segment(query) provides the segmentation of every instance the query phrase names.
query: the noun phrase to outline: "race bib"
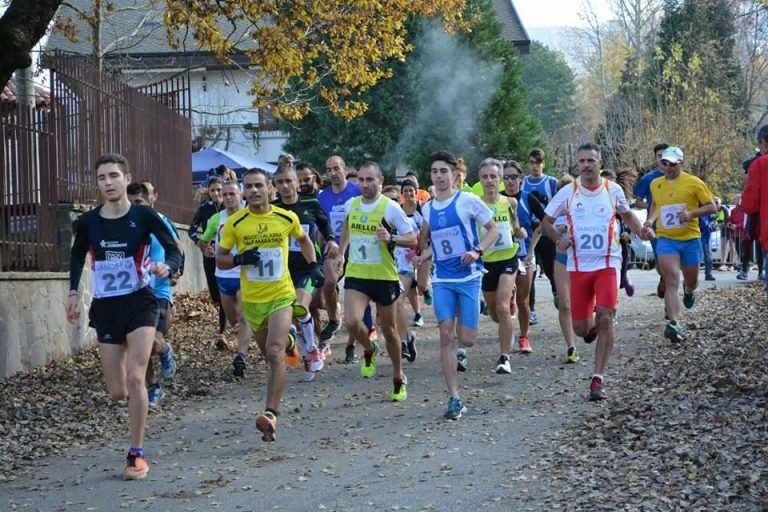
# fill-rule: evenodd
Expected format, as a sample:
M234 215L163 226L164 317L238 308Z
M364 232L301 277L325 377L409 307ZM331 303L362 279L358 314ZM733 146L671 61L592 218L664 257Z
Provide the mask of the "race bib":
M346 219L347 212L343 210L332 210L330 213L330 219L332 227L334 234L337 238L341 236L342 227Z
M251 281L275 281L281 279L284 273L283 262L282 249L278 247L277 248L259 249L261 259L257 265L245 265L247 279Z
M132 258L121 258L112 260L96 261L94 265L94 296L98 298L119 296L129 294L138 289L139 281L136 267Z
M606 247L606 237L605 233L581 233L576 236L575 244L577 251L589 252L592 251L603 251Z
M660 214L660 219L662 226L666 229L683 227L683 226L687 225L687 221L683 222L679 220L679 213L686 211L688 207L684 204L673 204L671 205L666 205L661 207Z
M378 264L382 262L380 247L381 243L375 236L367 235L354 234L350 236L350 261L360 264Z
M501 222L496 224L499 230L499 235L494 243L488 250L490 251L494 251L512 248L513 246L513 238L510 224L507 222Z
M289 239L289 251L294 252L301 252L300 244L299 246L297 239L291 236ZM309 224L301 224L302 230L306 236L309 232Z
M458 226L454 226L433 231L431 236L432 242L433 252L436 260L443 260L461 256L467 250L461 230Z

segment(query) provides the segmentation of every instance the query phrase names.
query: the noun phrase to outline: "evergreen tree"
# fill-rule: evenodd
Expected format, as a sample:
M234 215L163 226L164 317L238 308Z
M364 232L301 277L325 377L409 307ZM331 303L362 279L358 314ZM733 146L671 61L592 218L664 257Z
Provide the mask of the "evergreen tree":
M361 118L348 122L335 118L328 112L314 113L299 121L286 126L290 137L286 149L319 166L330 154L339 153L355 166L367 159L378 160L386 171L404 165L418 171L425 183L429 182L427 160L429 153L439 149L447 149L465 158L471 171L485 156L522 157L533 145L542 145L540 124L527 112L528 102L519 59L513 45L504 39L489 0L471 0L468 4L471 32L448 36L441 28L421 22L408 34L420 34L410 41L416 48L405 63L393 63L394 77L377 85L363 95L370 108Z

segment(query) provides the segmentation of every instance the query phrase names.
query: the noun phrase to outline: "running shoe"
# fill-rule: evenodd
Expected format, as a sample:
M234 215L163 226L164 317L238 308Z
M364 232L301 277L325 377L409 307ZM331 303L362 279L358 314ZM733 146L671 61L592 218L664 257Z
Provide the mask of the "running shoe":
M148 394L148 407L155 410L158 406L160 401L165 397L165 393L159 382L149 386L147 390Z
M665 291L666 287L663 278L660 278L659 282L657 286L657 292L656 290L657 296L658 298L663 299L665 295Z
M456 356L457 358L457 372L465 372L467 369L468 361L465 349L461 348L457 350Z
M463 414L467 412L467 409L464 405L461 399L454 397L450 397L449 399L447 411L444 414L444 418L450 420L456 420L460 418Z
M245 354L238 352L238 353L233 360L232 364L233 366L233 375L238 378L244 377L244 373L247 367L246 356Z
M705 278L706 281L715 281L716 279L713 275L709 274L711 275L706 275Z
M739 280L746 280L748 279L748 275L747 273L743 271L739 271L736 276L736 279Z
M569 347L567 353L565 357L564 362L568 364L572 364L578 362L580 358L575 348L576 347Z
M310 363L310 367L312 372L318 372L322 370L324 366L324 362L322 357L318 348L308 352L308 359Z
M402 379L393 379L393 390L390 396L391 400L397 402L406 400L407 396L407 379L404 375Z
M597 376L593 376L590 387L589 401L598 401L607 399L607 395L603 389L603 382L601 378Z
M416 313L410 325L412 327L421 327L424 325L424 321L423 316L421 313Z
M508 355L502 353L497 361L495 373L498 374L510 374L512 373L510 361Z
M376 343L372 343L372 351L364 351L364 357L361 363L360 370L361 375L365 378L369 378L374 376L376 371L375 363L377 354L379 349Z
M625 283L625 292L628 297L630 297L634 296L636 290L634 284L627 277L627 279Z
M285 361L287 365L291 367L295 367L299 365L300 355L299 350L296 341L296 328L291 324L288 335L288 341L285 350Z
M168 379L174 376L177 370L177 365L175 361L173 348L169 342L167 345L167 350L159 355L162 371L162 378Z
M345 349L345 357L344 364L354 364L357 360L356 351L354 345L347 345Z
M683 299L683 303L686 308L686 309L690 309L694 306L695 302L695 293L694 291L686 292L684 287Z
M408 355L406 357L409 362L415 362L417 355L417 350L415 346L415 340L416 342L415 334L411 331L409 331L408 336L406 342L406 346Z
M127 456L126 465L123 474L124 480L139 480L146 477L149 469L149 467L144 457L133 451L130 451Z
M684 337L681 326L675 321L671 321L666 324L664 332L664 337L668 339L674 343L680 343L684 341Z
M598 330L596 325L593 325L591 329L588 332L583 338L584 342L588 344L592 343L593 342L597 339L598 334Z
M277 419L273 412L268 411L266 412L257 414L256 421L256 426L258 430L262 432L262 440L266 442L271 442L275 441L275 434Z
M539 320L538 315L536 311L531 311L529 322L529 325L535 325L539 323Z
M217 350L229 350L229 345L224 334L220 333L214 343L214 345Z
M303 382L311 382L315 380L316 373L312 371L311 367L311 363L309 359L304 359L304 369Z
M324 361L326 359L332 355L331 347L330 343L326 341L327 342L322 342L318 344L318 349L320 352L321 357L322 357Z
M433 297L430 289L428 289L424 294L424 303L427 305L432 305L433 299Z
M321 342L329 342L334 336L339 329L340 325L338 321L330 319L327 324L321 331L320 338Z
M404 359L408 359L409 355L408 349L406 341L401 341L401 357Z
M553 293L553 298L554 306L556 310L559 310L559 298L557 292Z
M519 351L524 354L528 354L532 352L532 347L529 340L527 336L519 336L518 339Z

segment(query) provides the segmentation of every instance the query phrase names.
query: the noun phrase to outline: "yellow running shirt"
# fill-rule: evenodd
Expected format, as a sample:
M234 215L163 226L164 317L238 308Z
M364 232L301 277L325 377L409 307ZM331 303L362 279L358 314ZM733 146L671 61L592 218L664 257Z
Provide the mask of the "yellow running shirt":
M230 216L223 227L219 247L229 251L235 246L240 254L247 250L257 248L262 256L258 265L241 265L241 281L242 301L250 303L268 303L282 299L295 297L295 291L288 268L289 235L297 239L302 236L303 230L295 213L272 205L270 212L263 214L253 214L247 207Z
M657 212L656 232L657 236L680 241L686 241L700 237L698 218L693 218L685 223L681 223L678 218L678 213L684 211L691 211L713 200L712 193L702 180L685 172L681 172L677 178L671 181L662 176L653 180L650 187L653 202Z

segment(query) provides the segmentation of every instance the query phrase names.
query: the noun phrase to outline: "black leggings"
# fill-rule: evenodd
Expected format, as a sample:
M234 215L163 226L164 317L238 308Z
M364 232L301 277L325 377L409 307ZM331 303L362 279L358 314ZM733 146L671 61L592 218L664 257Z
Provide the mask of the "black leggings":
M554 276L554 266L556 250L555 243L548 238L542 236L539 241L535 249L535 254L537 263L549 280L553 295L556 294L556 290ZM529 301L531 312L535 307L535 281L536 275L534 274L533 282L531 283Z
M226 329L226 316L221 303L220 294L217 281L215 276L216 266L215 258L203 257L203 263L204 271L209 292L212 302L218 305L219 319L219 333L224 333Z

